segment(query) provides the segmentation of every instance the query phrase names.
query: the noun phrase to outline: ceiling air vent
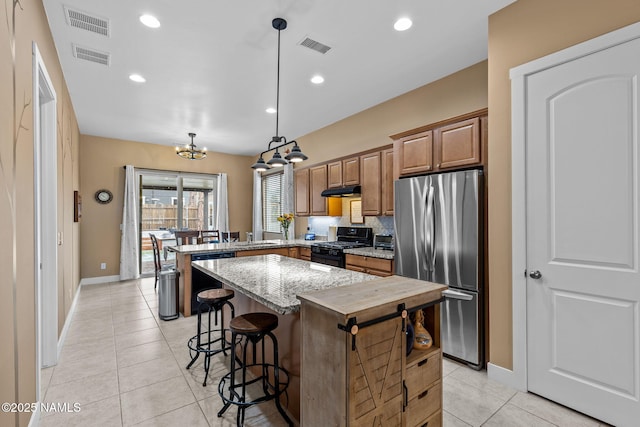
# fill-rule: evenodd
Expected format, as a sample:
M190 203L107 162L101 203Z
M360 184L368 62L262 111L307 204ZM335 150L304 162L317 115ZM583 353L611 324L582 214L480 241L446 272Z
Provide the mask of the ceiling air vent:
M93 49L87 48L73 44L73 53L76 58L108 66L110 65L110 54L105 52L101 52Z
M309 37L305 37L299 44L310 49L318 52L322 54L326 54L331 48L331 47L312 39Z
M110 34L108 19L103 18L91 15L87 13L64 6L66 20L69 26L88 31L108 37Z

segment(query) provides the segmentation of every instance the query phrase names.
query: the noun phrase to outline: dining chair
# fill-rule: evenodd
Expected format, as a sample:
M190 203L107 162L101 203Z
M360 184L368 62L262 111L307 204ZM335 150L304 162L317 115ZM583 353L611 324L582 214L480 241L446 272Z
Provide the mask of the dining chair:
M201 230L200 234L201 242L202 243L219 243L220 241L220 234L219 230Z
M222 232L222 242L238 242L240 233L238 232Z
M185 231L176 231L174 232L176 239L176 243L178 246L182 245L197 244L200 236L200 231L196 230L187 230Z

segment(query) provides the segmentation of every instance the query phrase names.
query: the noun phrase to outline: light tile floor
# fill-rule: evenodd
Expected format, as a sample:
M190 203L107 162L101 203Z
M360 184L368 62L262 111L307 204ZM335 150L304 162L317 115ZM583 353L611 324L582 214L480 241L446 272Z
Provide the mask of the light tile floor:
M185 369L190 359L186 342L196 331L196 316L164 322L158 318L158 300L153 278L82 287L75 312L57 366L42 370L42 394L46 403L80 403L81 411L77 413L43 413L40 426L234 426L236 408L230 408L222 419L216 415L222 405L217 393L218 380L228 369L224 355L212 360L207 387L202 386L204 372L201 357L189 370ZM532 394L519 392L488 379L485 372L477 372L463 365L445 359L443 363L443 426L605 426L600 422ZM269 402L248 409L245 426L286 426L273 404Z

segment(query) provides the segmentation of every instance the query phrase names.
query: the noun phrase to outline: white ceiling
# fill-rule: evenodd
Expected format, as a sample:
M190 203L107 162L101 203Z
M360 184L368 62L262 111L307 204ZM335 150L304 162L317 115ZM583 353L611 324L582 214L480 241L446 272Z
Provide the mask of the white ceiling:
M267 1L173 0L43 0L47 15L82 134L168 145L189 143L188 132L196 132L195 144L208 150L235 154L254 155L264 150L275 132L275 116L264 111L276 103L276 68L277 34L270 23L274 17L282 17L288 21L288 28L281 32L280 135L292 140L483 60L487 58L487 17L514 0L271 0ZM109 20L110 33L107 37L69 26L65 18L64 5ZM80 46L109 53L111 57L110 66L75 59L72 50L73 43ZM333 48L324 55L299 45L306 35ZM149 29L138 21L139 16L146 13L153 14L161 21L161 28ZM413 27L404 32L394 31L393 24L401 15L413 19ZM131 82L127 77L137 72L148 80L143 84ZM322 85L313 85L309 80L317 72L326 78Z

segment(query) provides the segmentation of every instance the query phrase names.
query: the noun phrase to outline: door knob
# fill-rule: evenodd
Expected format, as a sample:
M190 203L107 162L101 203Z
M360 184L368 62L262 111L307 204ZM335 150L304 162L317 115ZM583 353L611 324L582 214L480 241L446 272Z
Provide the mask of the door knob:
M541 272L537 270L530 272L529 275L532 279L540 279L542 276Z

